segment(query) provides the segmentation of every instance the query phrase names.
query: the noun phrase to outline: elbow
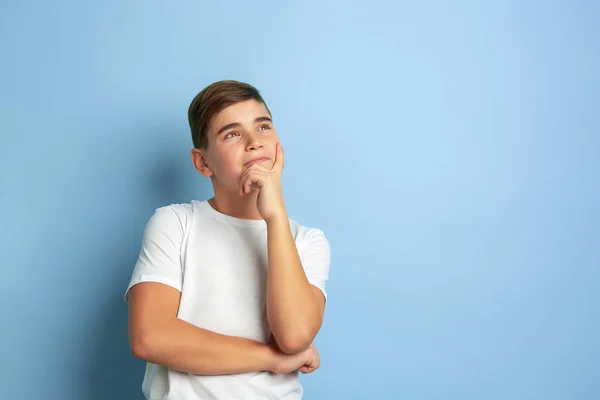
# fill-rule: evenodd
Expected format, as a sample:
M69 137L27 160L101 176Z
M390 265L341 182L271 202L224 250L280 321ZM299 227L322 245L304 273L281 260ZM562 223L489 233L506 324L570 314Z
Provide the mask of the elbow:
M300 353L308 348L312 342L312 338L307 335L289 335L284 337L277 341L277 343L282 352L289 355Z
M147 335L139 336L130 338L130 348L132 353L135 358L140 360L147 361L149 357L150 351L152 347L151 343Z
M141 360L152 362L151 359L155 359L159 354L163 353L169 332L170 332L168 324L167 326L152 326L150 327L146 326L142 327L138 326L130 326L129 331L129 335L130 349L134 357Z

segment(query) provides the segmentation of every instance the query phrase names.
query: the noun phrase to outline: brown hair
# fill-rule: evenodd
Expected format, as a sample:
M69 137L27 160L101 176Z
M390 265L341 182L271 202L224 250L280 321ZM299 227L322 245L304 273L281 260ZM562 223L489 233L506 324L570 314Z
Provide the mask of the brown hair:
M234 104L252 99L256 100L264 104L271 116L271 113L262 97L257 89L249 84L232 80L223 80L211 84L198 93L190 104L188 111L188 119L191 131L193 144L195 148L199 148L206 149L208 145L208 137L207 135L210 123L214 116L227 107Z

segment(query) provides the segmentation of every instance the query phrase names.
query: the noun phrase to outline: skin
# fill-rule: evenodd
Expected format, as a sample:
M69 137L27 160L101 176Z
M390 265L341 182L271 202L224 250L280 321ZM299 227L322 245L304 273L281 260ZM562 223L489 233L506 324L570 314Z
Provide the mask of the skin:
M312 349L317 352L312 343L322 324L325 304L323 293L307 281L290 227L284 200L281 180L284 164L284 153L270 114L263 104L254 99L228 106L212 118L208 131L208 145L206 149L191 149L192 162L199 173L211 179L215 196L208 201L212 207L223 214L246 219L262 219L267 223L268 253L267 315L274 338L280 350L287 354L297 354ZM315 366L306 366L305 370L311 373Z
M206 149L192 149L191 155L193 164L199 173L211 179L215 195L209 202L214 208L225 214L244 219L264 219L272 216L274 212L285 213L281 188L281 174L283 167L283 156L281 151L280 163L275 170L273 169L277 155L279 138L265 105L254 100L250 100L229 106L216 115L211 122L208 131L208 145ZM262 197L259 204L260 186L264 186L270 192ZM247 162L256 157L266 157L264 161L247 165ZM222 128L235 123L240 125L221 131ZM255 175L247 176L255 173L264 175L261 180ZM245 196L240 192L245 183ZM242 177L251 179L246 179L242 183Z
M276 344L265 344L245 338L223 335L198 327L177 318L181 292L169 286L153 282L141 282L130 289L129 335L132 352L137 358L183 372L201 375L231 374L267 370L276 373L286 373L296 370L306 374L314 371L320 367L319 353L312 342L321 325L325 300L320 290L309 284L303 270L290 229L281 189L281 175L283 168L283 154L277 133L263 104L252 100L233 105L221 111L211 122L209 129L209 144L207 149L192 149L191 156L195 167L202 175L211 178L215 195L209 202L217 211L239 218L266 220L268 236L268 263L267 316ZM267 158L255 163L247 163L257 157ZM221 128L233 123L237 124L219 133Z
M275 343L270 345L246 338L224 335L201 328L178 318L177 313L182 293L167 285L154 282L141 282L130 289L129 316L129 337L132 353L136 358L175 370L196 375L210 375L234 374L261 371L270 371L280 375L296 370L306 374L318 368L320 364L319 354L312 346L297 354L289 355L282 352Z

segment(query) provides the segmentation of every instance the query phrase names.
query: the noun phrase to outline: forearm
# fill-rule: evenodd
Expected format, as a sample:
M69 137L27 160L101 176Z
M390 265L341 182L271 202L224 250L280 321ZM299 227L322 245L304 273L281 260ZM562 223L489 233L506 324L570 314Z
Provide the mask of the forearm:
M313 326L319 319L318 312L312 292L311 286L308 281L300 260L294 239L291 232L287 215L267 221L268 241L268 273L267 296L267 317L274 337L283 351L287 353L298 352L309 346L319 328L318 326Z
M276 356L276 350L268 345L245 338L222 335L196 326L178 318L174 318L162 328L156 330L141 341L136 356L149 362L161 365L174 370L200 375L214 375L244 373L259 371L271 371L275 368Z

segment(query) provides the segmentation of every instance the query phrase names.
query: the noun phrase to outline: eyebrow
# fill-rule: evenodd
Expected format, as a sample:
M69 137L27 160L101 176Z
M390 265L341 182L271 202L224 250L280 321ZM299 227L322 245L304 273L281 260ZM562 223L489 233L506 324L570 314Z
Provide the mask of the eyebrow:
M239 127L242 125L238 122L234 122L226 125L220 128L218 132L216 134L217 136L222 133L222 132L232 128ZM268 117L264 116L255 119L254 122L255 124L261 122L265 122L267 121L272 123L272 119Z

